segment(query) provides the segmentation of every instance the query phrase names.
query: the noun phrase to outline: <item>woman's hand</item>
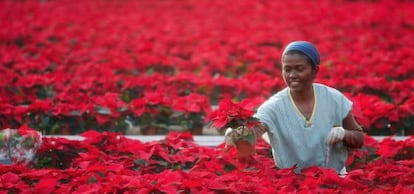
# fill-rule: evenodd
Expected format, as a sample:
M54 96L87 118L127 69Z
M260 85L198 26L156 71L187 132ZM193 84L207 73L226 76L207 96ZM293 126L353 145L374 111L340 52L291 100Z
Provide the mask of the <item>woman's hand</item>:
M254 142L253 144L247 140L242 137L248 137L246 136L251 135L251 129L245 128L247 127L242 126L235 129L231 128L227 128L224 135L225 146L225 150L229 150L230 146L234 146L237 150L239 159L240 158L245 158L251 156L255 154L255 146Z
M231 128L227 128L224 135L224 139L226 148L229 146L235 146L235 141L236 141L235 137L233 133L236 132Z
M231 128L230 127L226 129L224 136L225 136L225 140L226 146L235 146L237 141L242 140L246 140L247 137L248 139L248 136L252 136L255 137L255 134L253 130L252 132L252 128L248 128L244 126L240 126L235 129ZM253 143L252 141L251 143Z
M343 140L345 136L345 129L342 127L338 126L336 127L332 127L327 137L327 143L331 145Z

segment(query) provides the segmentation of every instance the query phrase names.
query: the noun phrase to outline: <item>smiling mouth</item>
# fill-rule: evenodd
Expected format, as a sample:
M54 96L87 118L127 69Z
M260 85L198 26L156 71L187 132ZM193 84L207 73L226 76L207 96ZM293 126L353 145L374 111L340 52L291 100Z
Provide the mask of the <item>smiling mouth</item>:
M295 87L295 86L299 86L300 84L300 82L295 82L297 81L293 82L290 82L290 86Z

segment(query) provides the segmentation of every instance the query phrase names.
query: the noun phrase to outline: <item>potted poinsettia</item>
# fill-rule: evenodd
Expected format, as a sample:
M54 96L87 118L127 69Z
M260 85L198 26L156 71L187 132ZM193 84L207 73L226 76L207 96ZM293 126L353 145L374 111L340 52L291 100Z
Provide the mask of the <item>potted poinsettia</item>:
M178 125L184 131L190 131L194 135L202 135L204 125L204 121L205 117L211 110L211 105L207 96L196 93L191 93L184 96L175 96L171 103L172 108L174 112L170 116L170 124L174 125Z
M156 91L154 92L145 92L143 97L132 100L129 104L129 108L132 113L134 117L137 117L137 122L140 128L143 135L155 135L160 133L164 133L167 123L172 112L171 108L169 104L170 103L168 97L164 95L161 91Z
M251 128L259 125L260 123L258 119L253 116L254 112L252 109L250 100L246 99L240 102L234 102L229 99L225 99L220 102L218 106L209 116L210 121L212 126L217 128L220 134L229 133L225 137L232 140L227 142L234 142L234 146L239 150L239 156L249 155L255 151L253 146L256 140L256 136Z

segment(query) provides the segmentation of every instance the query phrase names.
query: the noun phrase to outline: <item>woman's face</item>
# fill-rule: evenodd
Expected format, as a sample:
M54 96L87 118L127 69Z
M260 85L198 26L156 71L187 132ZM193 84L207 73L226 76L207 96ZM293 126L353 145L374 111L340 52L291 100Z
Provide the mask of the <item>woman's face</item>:
M294 53L296 54L287 54L282 57L282 72L283 78L286 83L293 93L301 93L312 88L312 84L314 80L317 70L317 68L313 69L311 63L308 61L306 56L300 54Z

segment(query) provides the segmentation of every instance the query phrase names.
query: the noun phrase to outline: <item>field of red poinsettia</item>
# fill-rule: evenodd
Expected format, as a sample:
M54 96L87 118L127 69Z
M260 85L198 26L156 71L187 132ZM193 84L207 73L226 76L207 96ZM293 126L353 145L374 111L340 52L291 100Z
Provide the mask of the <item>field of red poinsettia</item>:
M188 132L170 132L162 141L145 142L129 139L124 136L110 132L87 131L81 135L86 139L81 141L58 138L43 138L43 143L33 167L26 167L21 165L9 166L0 166L0 193L28 193L34 191L38 193L291 193L295 192L306 193L414 193L414 181L413 176L414 162L413 157L414 139L410 138L399 142L388 138L380 142L375 141L370 136L366 136L366 145L364 149L354 152L347 162L348 174L344 177L340 177L332 170L315 167L310 167L303 170L301 174L294 174L294 167L287 169L276 169L267 143L259 141L256 147L258 153L254 157L242 160L238 158L235 148L225 152L222 145L215 147L199 146L193 140L193 136Z
M205 1L88 0L2 0L0 4L0 128L12 128L29 127L47 134L83 134L87 140L79 142L45 137L33 167L1 166L0 188L10 192L31 191L47 192L52 191L75 192L120 192L124 191L161 192L181 191L189 193L206 192L254 192L267 193L293 191L376 191L401 192L414 189L411 174L413 149L412 138L399 142L388 139L381 142L369 141L364 150L353 153L357 160L349 160L349 175L341 179L330 171L313 167L299 175L292 174L292 170L275 170L265 144L258 144L260 153L250 161L235 160L234 153L223 153L221 148L200 147L189 140L191 135L176 133L182 131L198 134L215 105L225 98L237 100L249 99L257 105L272 94L285 86L280 74L279 64L281 51L288 42L299 39L311 41L317 45L322 55L322 62L317 81L338 88L354 102L354 113L368 135L411 135L414 129L414 64L414 2L385 0L371 1L325 0L315 1L294 0L290 1ZM126 139L122 134L132 128L139 128L141 133L169 134L163 142L144 143Z

